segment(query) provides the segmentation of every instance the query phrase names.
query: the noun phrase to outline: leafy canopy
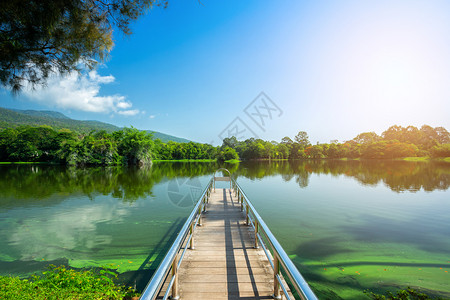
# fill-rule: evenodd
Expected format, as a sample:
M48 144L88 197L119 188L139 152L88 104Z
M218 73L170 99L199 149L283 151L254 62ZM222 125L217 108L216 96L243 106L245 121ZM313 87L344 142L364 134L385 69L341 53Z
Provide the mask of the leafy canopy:
M0 83L15 93L19 92L26 83L33 87L39 84L44 84L51 73L66 74L73 71L79 71L84 67L91 69L100 61L104 61L112 48L113 44L112 32L113 28L117 28L126 35L131 34L130 23L146 12L152 6L167 6L167 1L163 0L44 0L37 1L30 0L7 0L0 3Z

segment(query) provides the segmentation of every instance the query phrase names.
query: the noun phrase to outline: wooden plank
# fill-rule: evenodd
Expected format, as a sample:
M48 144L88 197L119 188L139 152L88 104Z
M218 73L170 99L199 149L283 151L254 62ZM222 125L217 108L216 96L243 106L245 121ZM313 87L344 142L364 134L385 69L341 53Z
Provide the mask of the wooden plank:
M254 234L250 227L245 225L245 215L241 211L240 205L229 190L223 189L216 189L211 198L203 219L203 226L198 229L194 237L196 244L196 249L188 252L185 260L182 264L179 277L180 295L182 299L200 299L204 298L215 299L225 298L229 299L242 297L242 292L247 293L246 298L270 297L273 293L273 274L264 253L261 249L254 249ZM211 244L216 245L212 249Z
M254 249L254 232L252 227L245 225L245 213L241 211L240 203L228 189L217 189L211 195L206 212L202 216L202 226L198 226L194 235L194 249L188 249L179 271L179 286L180 296L182 300L199 299L272 299L273 291L273 271L263 249Z
M217 181L230 181L230 177L214 177L214 180Z

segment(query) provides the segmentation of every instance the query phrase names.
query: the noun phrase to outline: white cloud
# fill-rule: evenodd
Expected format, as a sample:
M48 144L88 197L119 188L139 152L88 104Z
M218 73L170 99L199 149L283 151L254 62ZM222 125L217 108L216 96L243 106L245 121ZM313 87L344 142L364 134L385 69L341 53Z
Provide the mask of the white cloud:
M151 119L153 119L157 116L153 115L150 115L149 118Z
M127 102L121 102L117 104L117 107L121 109L126 109L131 107L132 105L131 103Z
M126 116L132 116L137 115L140 111L136 109L134 110L130 110L118 111L119 114Z
M102 84L114 83L115 79L113 75L105 76L101 76L95 70L81 76L77 72L73 72L64 77L52 76L48 81L46 87L39 87L35 90L25 89L24 93L30 100L42 103L48 106L53 107L100 113L117 113L127 116L132 116L137 114L140 110L129 110L132 106L131 102L126 100L126 97L118 94L114 95L100 96L100 89Z

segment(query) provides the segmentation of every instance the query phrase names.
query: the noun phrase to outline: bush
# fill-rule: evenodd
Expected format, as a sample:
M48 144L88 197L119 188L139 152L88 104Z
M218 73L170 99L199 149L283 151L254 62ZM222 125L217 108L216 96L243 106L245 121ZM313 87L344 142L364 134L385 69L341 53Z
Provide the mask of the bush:
M218 161L239 160L239 157L237 153L234 149L227 146L223 148L225 149L220 150L220 151L217 158Z
M120 299L135 294L135 290L115 285L113 279L118 276L108 269L104 268L96 272L89 270L78 271L61 266L57 267L52 265L41 275L32 275L30 280L24 279L22 280L17 277L12 277L0 276L0 299L18 299L29 300L52 299Z

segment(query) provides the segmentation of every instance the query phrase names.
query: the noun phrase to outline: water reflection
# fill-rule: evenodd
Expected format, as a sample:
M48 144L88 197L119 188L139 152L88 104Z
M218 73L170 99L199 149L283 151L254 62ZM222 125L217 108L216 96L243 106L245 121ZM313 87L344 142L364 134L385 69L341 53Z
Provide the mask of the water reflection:
M426 278L425 282L443 282L442 273L449 249L448 192L424 193L426 192L448 190L450 182L450 164L435 162L310 160L306 161L247 162L225 166L237 177L268 225L301 269L303 274L318 287L324 286L321 298L338 298L326 296L338 285L357 290L363 289L361 282L350 276L364 268L368 274L379 274L370 266L405 266L414 261L413 267L434 267L436 272ZM220 166L215 163L158 163L146 168L71 168L60 166L28 165L0 165L0 241L0 269L3 274L17 274L20 267L24 273L34 268L43 268L40 261L60 261L79 267L108 263L116 263L125 277L124 282L144 285L163 257L207 181ZM338 275L329 275L324 268L329 269L334 265ZM422 286L422 280L414 279L413 283ZM389 188L372 188L381 184ZM406 277L399 273L397 281ZM418 278L423 279L424 274L416 274Z
M353 178L363 185L373 186L383 183L393 191L398 192L408 191L415 192L421 189L426 191L441 190L447 190L450 185L450 164L445 162L421 162L391 161L385 160L381 161L365 160L367 161L316 160L307 160L303 161L284 161L270 162L266 161L241 163L240 167L237 172L238 176L243 176L252 179L260 179L269 176L281 175L284 181L290 181L294 179L302 189L308 186L311 174L324 174L334 176L345 176Z
M141 168L135 167L92 167L82 168L47 165L0 165L0 196L1 200L0 207L27 205L32 203L36 205L47 205L52 201L60 201L61 197L52 197L56 195L72 195L78 193L92 198L98 195L107 195L128 202L132 202L138 199L152 196L152 189L154 185L162 181L183 177L189 177L193 178L207 174L212 174L216 168L216 164L200 163L163 163Z
M108 195L126 202L132 202L138 199L152 196L152 188L156 183L177 178L195 178L199 176L210 175L220 166L215 163L157 163L150 167L141 168L131 167L101 167L79 168L59 166L31 165L0 165L0 207L17 206L30 204L47 205L52 201L59 201L62 197L51 197L55 195L70 195L78 192L91 198L97 195ZM278 161L272 162L264 161L239 163L225 166L236 176L243 176L250 179L261 179L268 176L281 175L284 181L295 180L299 187L304 188L308 186L311 174L321 174L350 177L365 185L373 186L383 183L395 192L409 191L414 192L422 189L426 191L441 190L447 190L450 185L450 164L443 162L370 161L310 160L305 161Z
M16 257L21 260L32 260L44 258L47 260L54 260L63 257L66 252L79 253L71 256L72 259L85 258L86 252L101 248L108 245L112 242L112 235L98 232L98 226L102 223L107 223L110 225L120 223L129 212L125 206L115 201L103 201L93 204L88 202L78 201L77 207L58 207L35 212L33 217L24 219L20 218L16 219L12 219L14 223L10 228L10 233L8 242L9 246L13 247L20 250Z

